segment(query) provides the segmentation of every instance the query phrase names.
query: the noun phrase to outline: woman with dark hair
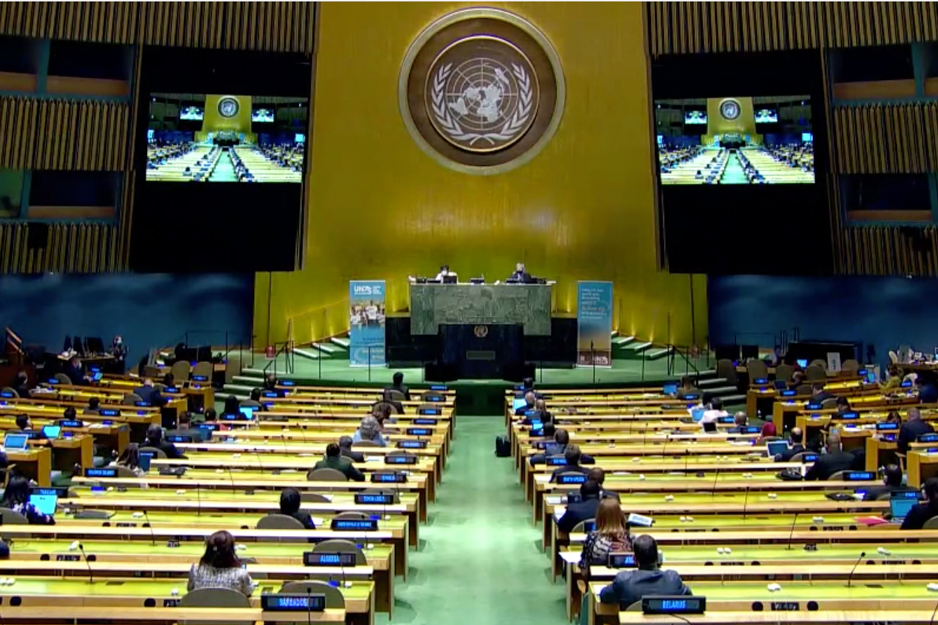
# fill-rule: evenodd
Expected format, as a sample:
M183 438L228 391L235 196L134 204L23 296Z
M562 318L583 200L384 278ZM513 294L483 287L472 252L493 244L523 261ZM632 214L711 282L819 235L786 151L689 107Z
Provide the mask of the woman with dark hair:
M192 565L189 574L187 589L191 591L206 588L226 588L238 591L249 597L253 589L253 584L249 573L241 567L241 563L235 552L234 537L228 532L223 530L214 533L206 539L206 549L204 554L197 565Z
M239 419L241 418L240 411L240 403L237 397L233 395L229 395L225 400L224 409L222 415L223 419L227 415L235 415Z
M143 477L146 473L139 465L139 445L136 443L129 443L125 448L116 461L112 462L110 466L121 467L131 470L136 477Z
M29 524L42 525L55 525L54 517L42 513L29 501L30 489L29 481L26 477L16 476L9 480L0 503L0 507L6 508L25 516Z

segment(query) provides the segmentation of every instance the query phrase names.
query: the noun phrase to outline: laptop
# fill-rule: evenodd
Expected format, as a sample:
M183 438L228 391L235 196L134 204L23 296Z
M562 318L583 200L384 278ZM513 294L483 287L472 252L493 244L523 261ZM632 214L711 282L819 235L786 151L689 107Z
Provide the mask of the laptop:
M91 379L96 382L101 380L103 376L103 372L97 371L99 372L95 372Z
M35 506L37 510L43 514L51 516L55 514L56 510L58 495L54 489L39 489L30 494L29 502Z
M512 404L512 408L513 412L517 410L526 406L527 405L526 401L523 397L521 398L514 398Z
M866 378L867 383L872 384L876 383L877 382L876 375L875 371L868 371L866 375L867 380Z
M28 434L7 434L5 437L3 446L5 450L23 450L27 448Z
M150 468L150 464L152 459L154 455L153 452L145 451L147 452L140 452L138 455L138 465L144 472L148 472Z
M796 364L803 369L807 368L808 364L808 360L806 359L796 359Z
M663 394L667 396L677 396L678 385L675 383L671 383L663 385Z
M242 415L243 415L244 419L249 421L253 419L253 415L254 409L251 407L240 407L239 410Z
M702 408L695 408L691 410L691 415L694 422L700 422L702 419L707 409L700 407Z
M46 438L51 440L58 439L61 433L61 427L56 425L46 425L41 428L42 433Z
M890 500L890 511L892 516L891 523L896 523L901 524L914 506L918 504L918 491L901 491L892 493Z
M772 458L777 455L784 453L788 450L788 445L787 441L781 440L783 441L770 441L766 443L767 453L768 457Z

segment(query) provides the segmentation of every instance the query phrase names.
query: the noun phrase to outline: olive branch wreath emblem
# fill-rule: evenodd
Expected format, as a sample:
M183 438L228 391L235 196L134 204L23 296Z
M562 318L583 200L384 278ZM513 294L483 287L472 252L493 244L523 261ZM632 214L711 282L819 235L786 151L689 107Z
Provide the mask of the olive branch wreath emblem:
M431 106L434 117L439 124L450 137L459 141L467 141L471 147L478 141L485 141L494 146L496 142L510 140L527 125L533 106L533 96L530 77L524 68L515 63L511 63L511 70L518 82L519 90L519 105L511 116L498 131L487 133L466 132L455 118L449 113L444 97L446 81L452 72L452 62L441 67L434 75L431 92Z

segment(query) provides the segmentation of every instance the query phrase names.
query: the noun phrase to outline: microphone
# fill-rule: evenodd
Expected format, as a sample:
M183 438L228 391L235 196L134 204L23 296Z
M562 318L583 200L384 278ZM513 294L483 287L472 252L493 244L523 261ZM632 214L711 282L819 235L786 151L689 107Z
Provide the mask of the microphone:
M307 617L308 625L312 625L311 612L311 595L312 589L307 586L306 590L307 596L307 600L306 604L307 610Z
M283 444L284 450L285 453L289 453L289 451L286 437L285 435L281 433L280 438Z
M196 482L197 496L197 516L201 517L201 507L200 486L197 480Z
M720 469L718 465L716 468L714 480L712 486L712 495L715 499L716 491L716 486L719 475L719 473Z
M748 484L746 487L744 499L743 514L743 518L745 521L747 513L748 495L750 490L750 486Z
M853 576L862 559L866 554L865 552L861 552L858 558L850 572L847 582L846 587L849 588L851 587L852 579Z
M934 609L929 622L929 625L933 625L935 618L937 612L938 614L938 605L937 603L935 608L936 609Z
M152 523L149 518L147 511L144 508L143 514L146 519L149 530L150 528L151 538L151 544L155 546L155 535Z
M799 514L800 513L796 512L793 521L791 525L789 538L788 538L786 550L792 550L792 541L793 535Z
M262 473L264 472L264 467L257 447L253 447L255 448L253 450L258 460L259 467Z
M78 541L74 541L70 546L70 550L79 549L88 569L89 577L89 583L92 584L94 583L93 575L93 571L84 549L83 544Z

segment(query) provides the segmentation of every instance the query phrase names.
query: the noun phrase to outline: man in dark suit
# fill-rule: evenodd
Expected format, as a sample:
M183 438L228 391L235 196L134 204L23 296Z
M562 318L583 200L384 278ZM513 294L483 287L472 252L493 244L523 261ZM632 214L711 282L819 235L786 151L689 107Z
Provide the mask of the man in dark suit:
M812 387L812 395L809 403L814 403L821 404L824 400L835 398L835 395L824 390L824 384L820 382L815 382Z
M919 436L925 434L934 432L933 427L922 419L918 408L910 408L907 412L907 419L902 425L897 440L897 448L898 452L903 454L908 453L911 443L916 441Z
M581 485L580 489L581 501L574 503L568 505L564 514L557 522L558 529L562 532L566 533L570 533L577 524L588 519L594 519L598 509L601 489L599 484L588 480Z
M403 384L404 376L402 372L395 372L392 379L393 380L392 385L385 390L393 390L402 394L407 402L411 399L408 387Z
M82 385L86 383L85 378L85 372L80 360L79 356L76 355L71 358L66 366L62 368L62 373L68 377L73 385Z
M587 481L595 481L601 486L601 492L600 499L612 498L618 501L620 500L619 494L613 491L606 490L603 486L604 482L605 474L603 469L599 467L592 467L587 475Z
M791 430L790 437L790 447L784 452L775 455L774 460L777 462L788 462L796 455L805 451L803 444L803 432L801 428L796 427Z
M341 455L349 459L353 462L365 462L365 457L362 452L354 451L351 448L353 443L352 436L344 435L339 438L338 444L340 448Z
M17 373L12 387L19 397L27 399L31 397L28 381L28 375L24 370Z
M143 385L134 390L134 394L138 395L142 400L151 406L161 407L167 403L166 399L162 397L160 391L155 387L153 381L148 378L144 380Z
M659 565L659 556L656 542L651 536L642 535L633 540L633 549L638 570L626 570L618 573L611 584L606 586L600 593L600 602L606 604L618 604L623 610L646 596L661 595L692 595L691 591L683 582L678 573L671 570L660 570Z
M345 475L350 480L361 482L365 480L364 476L357 468L353 466L352 461L347 458L342 457L339 445L335 443L331 443L327 445L325 458L314 465L313 471L324 468L329 468L334 469Z
M509 280L517 281L522 283L527 284L531 282L531 278L530 274L526 272L525 265L520 262L516 264L515 272L510 275Z
M174 444L163 439L163 430L158 424L151 424L148 428L145 442L141 447L152 447L163 451L166 455L168 459L185 459L186 456L178 451Z
M831 432L827 438L827 454L818 457L814 464L806 473L805 480L809 481L818 480L826 480L836 473L841 471L852 470L857 462L856 455L842 451L840 436L838 432Z
M860 489L865 492L863 498L864 501L874 501L883 496L889 495L894 492L908 490L902 485L903 474L899 466L895 464L889 464L884 469L883 486L876 486Z
M536 401L536 397L533 391L527 391L524 396L525 401L525 405L520 407L515 410L515 416L525 416L526 412L534 409Z
M575 444L567 444L564 451L564 456L566 460L566 465L560 466L554 470L551 476L551 482L556 482L560 474L565 473L572 473L576 472L584 474L588 474L589 470L581 465L583 459L579 446ZM595 460L588 456L587 457L592 463Z
M375 409L380 409L380 407L385 405L393 408L395 414L404 414L404 409L403 404L399 401L393 399L391 392L391 389L385 389L382 395L382 399L372 405L372 414L374 414Z
M925 523L932 518L938 516L938 478L934 477L930 477L925 482L922 488L926 501L918 504L913 507L901 525L901 530L913 530L922 529Z

